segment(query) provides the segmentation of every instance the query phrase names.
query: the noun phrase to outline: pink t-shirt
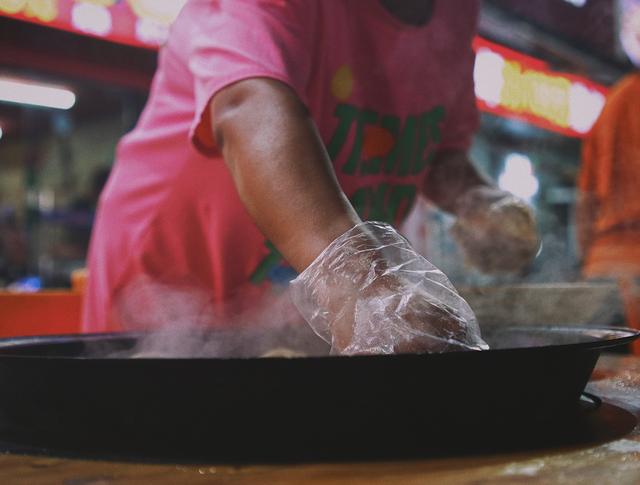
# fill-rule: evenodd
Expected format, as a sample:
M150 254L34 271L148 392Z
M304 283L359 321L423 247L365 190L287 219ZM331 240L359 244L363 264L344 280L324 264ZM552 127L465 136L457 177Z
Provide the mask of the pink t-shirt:
M436 151L444 149L467 149L478 122L473 86L473 52L471 48L478 6L475 1L436 0L430 23L421 27L404 25L375 0L190 0L173 26L168 44L162 49L149 100L136 128L119 143L114 170L101 198L89 256L90 277L84 313L85 331L107 331L139 325L130 323L142 314L150 326L155 320L175 318L186 294L191 298L190 312L200 314L213 305L245 305L278 283L286 283L294 274L248 216L212 137L207 106L212 96L229 84L251 77L273 78L288 84L308 107L330 155L341 187L363 218L398 223L406 216L418 195ZM263 183L277 185L278 176ZM167 297L157 297L171 287Z

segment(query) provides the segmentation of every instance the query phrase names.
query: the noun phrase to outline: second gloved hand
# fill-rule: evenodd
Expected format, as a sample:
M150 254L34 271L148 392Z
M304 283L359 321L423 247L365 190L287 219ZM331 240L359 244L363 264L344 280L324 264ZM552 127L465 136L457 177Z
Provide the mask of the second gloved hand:
M456 212L457 219L452 229L452 234L464 252L466 263L486 273L522 272L531 262L539 249L539 241L534 213L531 207L522 200L510 193L491 187L482 186L471 189L458 200Z

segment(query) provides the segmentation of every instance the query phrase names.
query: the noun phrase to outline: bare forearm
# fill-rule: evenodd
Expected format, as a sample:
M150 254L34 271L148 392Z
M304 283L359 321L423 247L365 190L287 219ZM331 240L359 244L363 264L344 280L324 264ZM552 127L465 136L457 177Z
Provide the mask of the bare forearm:
M228 87L214 97L211 108L214 133L233 178L242 201L260 229L276 246L294 268L301 272L334 239L360 221L338 184L329 159L314 124L302 103L288 87L277 81L262 79L250 79Z
M456 200L471 188L490 184L475 168L464 151L443 151L436 157L423 187L423 194L431 201L443 210L455 214Z

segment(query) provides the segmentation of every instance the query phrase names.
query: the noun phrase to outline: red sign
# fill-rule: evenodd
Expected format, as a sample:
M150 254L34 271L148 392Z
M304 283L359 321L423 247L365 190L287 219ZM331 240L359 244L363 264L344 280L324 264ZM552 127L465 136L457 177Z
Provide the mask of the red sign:
M600 114L606 100L607 88L580 76L553 71L546 62L520 53L477 37L474 42L476 57L474 73L475 87L478 105L481 110L505 117L522 120L540 127L574 137L582 137L588 133Z
M0 14L11 17L56 28L101 38L120 43L149 48L156 48L166 40L169 27L187 0L0 0Z

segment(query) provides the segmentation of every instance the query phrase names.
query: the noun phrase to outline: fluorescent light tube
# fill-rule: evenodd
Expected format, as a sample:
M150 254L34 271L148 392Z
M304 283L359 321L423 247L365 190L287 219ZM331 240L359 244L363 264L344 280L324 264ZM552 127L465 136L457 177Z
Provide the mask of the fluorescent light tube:
M76 99L75 94L70 90L58 87L14 79L0 78L0 101L32 105L51 108L62 109L69 109L74 106Z

